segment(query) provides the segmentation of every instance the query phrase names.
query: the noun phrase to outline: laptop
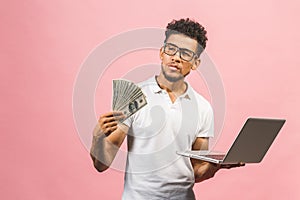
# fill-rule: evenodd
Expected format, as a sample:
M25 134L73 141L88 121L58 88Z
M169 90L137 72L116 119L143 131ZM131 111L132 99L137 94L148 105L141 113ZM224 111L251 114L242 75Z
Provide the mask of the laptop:
M213 152L205 151L191 151L177 152L177 154L188 157L218 164L226 164L249 163L260 163L284 124L286 120L284 119L278 119L256 118L248 118L245 123L239 134L230 148L226 154L222 153Z

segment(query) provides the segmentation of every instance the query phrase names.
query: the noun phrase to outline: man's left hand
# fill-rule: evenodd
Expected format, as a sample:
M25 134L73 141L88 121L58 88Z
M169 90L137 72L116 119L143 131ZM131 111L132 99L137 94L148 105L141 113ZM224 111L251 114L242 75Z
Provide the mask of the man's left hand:
M195 179L195 182L201 182L208 179L212 178L219 169L227 169L244 166L246 165L244 163L230 164L216 164L208 162L201 161L195 162L195 161L191 163L193 163Z

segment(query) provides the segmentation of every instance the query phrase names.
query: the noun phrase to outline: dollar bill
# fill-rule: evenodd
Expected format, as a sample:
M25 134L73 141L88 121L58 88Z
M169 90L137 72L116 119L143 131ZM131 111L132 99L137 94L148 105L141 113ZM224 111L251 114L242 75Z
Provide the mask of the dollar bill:
M132 82L125 80L119 79L117 80L113 80L113 96L112 107L114 111L121 111L126 116L124 120L135 113L147 104L146 98L141 89L136 85Z
M146 99L144 95L142 95L140 96L135 99L134 99L127 104L125 105L121 108L118 110L120 111L125 115L125 119L124 120L126 119L135 113L147 104Z

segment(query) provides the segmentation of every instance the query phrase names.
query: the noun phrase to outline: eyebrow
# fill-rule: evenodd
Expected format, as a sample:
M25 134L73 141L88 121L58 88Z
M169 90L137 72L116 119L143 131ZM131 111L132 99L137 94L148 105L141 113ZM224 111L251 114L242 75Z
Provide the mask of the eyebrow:
M177 46L180 50L187 50L194 53L195 52L191 50L186 48L182 48L175 44L173 43L167 42L164 44L169 44Z

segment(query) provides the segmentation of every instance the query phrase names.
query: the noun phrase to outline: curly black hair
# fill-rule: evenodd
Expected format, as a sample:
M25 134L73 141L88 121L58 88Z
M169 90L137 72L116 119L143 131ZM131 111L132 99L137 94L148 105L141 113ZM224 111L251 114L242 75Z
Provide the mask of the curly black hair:
M174 20L168 24L166 28L165 35L166 37L164 42L166 42L170 35L175 34L183 34L193 39L197 40L197 41L200 46L197 51L197 55L199 56L202 53L206 46L206 43L208 39L206 35L207 32L204 27L197 22L189 19L189 18L186 19Z

